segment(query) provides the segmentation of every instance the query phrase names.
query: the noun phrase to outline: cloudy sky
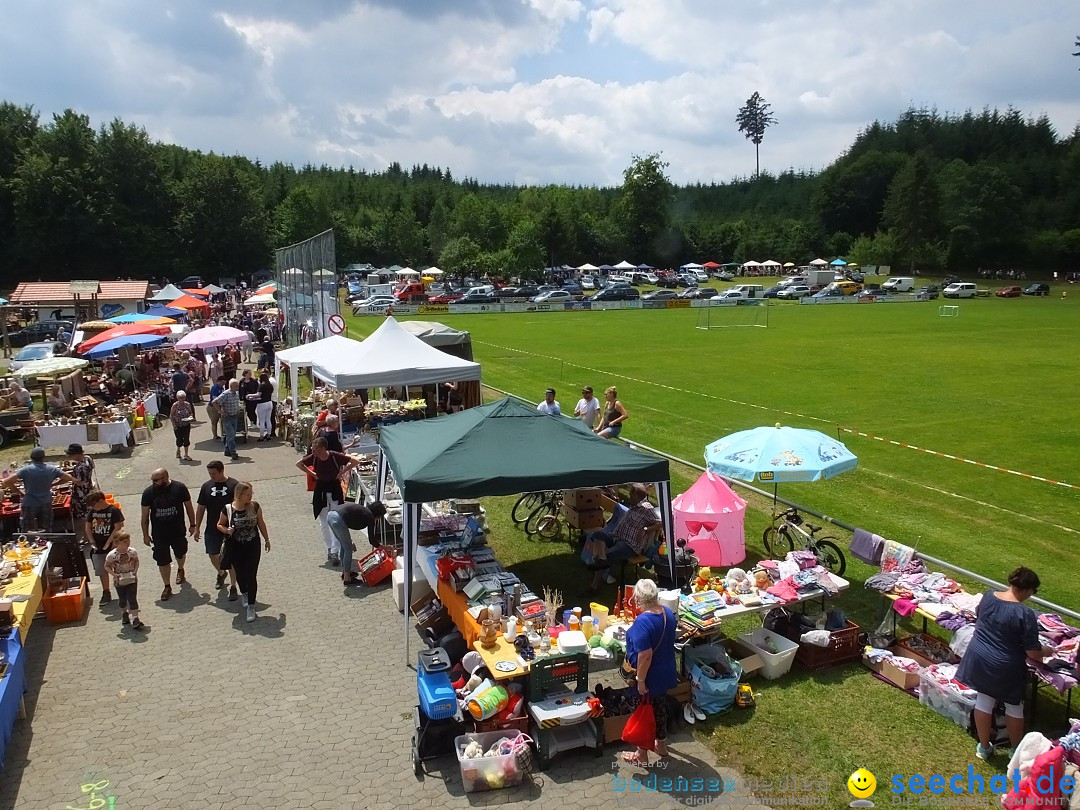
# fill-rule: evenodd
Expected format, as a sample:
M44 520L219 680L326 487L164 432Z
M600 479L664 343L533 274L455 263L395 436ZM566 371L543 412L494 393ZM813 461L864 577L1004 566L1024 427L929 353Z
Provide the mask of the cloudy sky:
M719 182L754 172L754 149L733 123L737 110L755 90L765 96L778 120L762 143L762 170L819 169L834 161L862 128L875 119L890 121L912 104L950 112L1011 105L1030 115L1047 114L1061 135L1080 124L1080 59L1072 56L1080 29L1078 0L837 0L401 0L82 0L71 2L0 0L0 99L33 106L45 120L68 107L89 115L95 127L116 117L145 127L152 137L189 147L276 161L383 169L391 162L436 164L485 182L617 184L632 155L661 151L676 182Z

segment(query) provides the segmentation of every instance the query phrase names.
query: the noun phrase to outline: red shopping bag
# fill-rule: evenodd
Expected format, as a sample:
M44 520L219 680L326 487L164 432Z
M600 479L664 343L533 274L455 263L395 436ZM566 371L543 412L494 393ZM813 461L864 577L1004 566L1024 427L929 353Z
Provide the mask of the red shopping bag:
M651 701L648 697L643 697L638 706L626 722L622 736L623 741L648 751L655 750L656 732L656 723L654 711Z

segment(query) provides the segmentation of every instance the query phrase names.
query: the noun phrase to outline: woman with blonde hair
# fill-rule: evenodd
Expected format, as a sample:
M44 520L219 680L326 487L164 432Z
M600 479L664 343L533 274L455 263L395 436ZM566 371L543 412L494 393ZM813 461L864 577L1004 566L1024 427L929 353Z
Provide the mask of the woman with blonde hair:
M225 536L225 542L221 554L221 569L226 570L230 567L234 569L238 586L242 594L242 605L246 610L246 622L256 621L257 576L262 550L259 540L261 535L264 540L265 551L269 552L271 548L267 527L259 503L252 500L254 488L250 482L238 482L234 490L233 501L223 509L217 525L218 530Z
M616 438L620 435L622 424L628 417L627 411L618 398L617 389L613 386L607 388L604 394L605 402L602 411L602 419L594 432L603 438Z

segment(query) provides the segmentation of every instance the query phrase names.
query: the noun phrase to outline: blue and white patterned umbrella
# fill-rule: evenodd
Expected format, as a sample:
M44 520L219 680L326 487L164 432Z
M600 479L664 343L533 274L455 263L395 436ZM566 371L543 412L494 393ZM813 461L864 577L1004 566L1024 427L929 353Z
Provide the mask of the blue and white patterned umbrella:
M705 457L709 471L731 478L751 482L806 482L830 478L856 468L858 460L843 443L815 430L788 427L778 424L772 427L765 426L738 432L717 440L706 447Z

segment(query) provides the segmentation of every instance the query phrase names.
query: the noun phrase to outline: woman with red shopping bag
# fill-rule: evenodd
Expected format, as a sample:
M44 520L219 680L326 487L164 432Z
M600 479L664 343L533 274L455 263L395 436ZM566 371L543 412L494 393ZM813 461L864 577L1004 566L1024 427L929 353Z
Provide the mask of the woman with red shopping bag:
M659 604L657 586L653 580L644 579L638 581L634 589L635 604L641 613L634 621L626 634L626 661L635 671L629 683L635 684L642 701L638 708L627 723L623 739L638 747L632 752L624 752L623 757L628 764L649 765L649 750L655 750L661 758L667 755L667 692L677 684L675 648L676 618L670 609ZM648 739L648 716L651 712L655 722L655 738Z

